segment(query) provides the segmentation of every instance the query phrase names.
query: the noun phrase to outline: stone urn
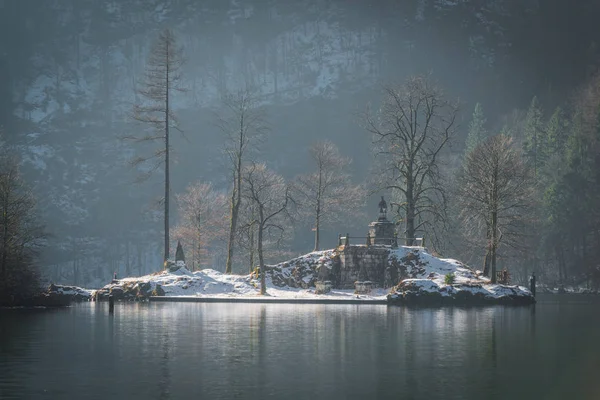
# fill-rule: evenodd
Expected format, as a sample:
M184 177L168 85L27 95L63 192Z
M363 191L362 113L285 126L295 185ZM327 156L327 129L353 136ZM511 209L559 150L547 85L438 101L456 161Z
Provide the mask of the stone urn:
M373 283L370 281L357 281L353 284L355 285L355 290L354 294L369 294L371 291L373 287Z

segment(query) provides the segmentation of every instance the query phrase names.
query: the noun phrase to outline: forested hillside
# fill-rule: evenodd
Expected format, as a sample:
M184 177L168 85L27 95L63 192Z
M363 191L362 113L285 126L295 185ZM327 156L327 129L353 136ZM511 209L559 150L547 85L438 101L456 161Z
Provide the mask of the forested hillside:
M416 233L427 237L439 253L466 260L482 270L491 252L498 257L498 268L508 267L515 278L523 281L534 269L548 282L586 283L596 274L600 257L600 130L599 29L600 5L597 1L443 0L377 1L173 0L0 0L0 123L6 143L19 157L22 171L32 187L48 234L39 262L49 280L90 286L103 283L114 274L140 275L159 269L162 262L162 178L159 173L140 183L130 161L141 151L139 146L122 138L145 131L133 116L152 45L162 30L171 28L182 53L181 84L187 90L173 94L171 106L182 134L173 130L171 178L173 240L182 239L197 265L225 269L231 178L226 139L218 123L223 114L223 97L251 87L264 116L265 128L251 155L289 182L314 171L315 161L309 150L319 139L334 143L340 176L356 196L359 184L373 181L372 137L365 129L364 112L369 104L376 110L384 99L381 86L403 83L409 76L422 75L439 85L446 99L459 99L453 136L438 157L444 184L444 221L438 220ZM467 218L468 211L487 213L491 209L467 202L465 171L476 171L481 143L501 133L508 144L489 148L514 151L527 176L526 191L495 225L502 233L490 234L491 220ZM340 232L365 236L368 222L376 218L376 203L381 193L401 203L398 192L375 192L365 204L343 203L352 214L337 213L321 229L321 248L334 247ZM285 230L266 239L270 260L314 249L313 215L299 211ZM234 271L247 271L254 262L254 227L241 222ZM212 207L194 204L196 199L210 199ZM363 195L376 190L365 183ZM191 231L203 234L188 240ZM404 223L398 208L399 228Z

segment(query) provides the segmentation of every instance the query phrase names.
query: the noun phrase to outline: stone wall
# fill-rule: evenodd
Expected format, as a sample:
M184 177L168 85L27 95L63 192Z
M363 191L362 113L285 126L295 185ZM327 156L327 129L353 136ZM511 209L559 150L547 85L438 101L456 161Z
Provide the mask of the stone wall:
M342 289L353 289L355 281L369 281L373 282L374 287L390 287L396 285L398 282L390 282L390 276L388 259L390 248L386 246L365 246L351 245L338 247L339 255L339 278L335 280L334 287Z
M314 287L317 281L321 282L330 281L333 289L354 289L355 281L371 281L374 288L390 288L397 285L401 279L409 277L406 269L415 263L413 254L398 260L394 257L390 257L391 246L381 245L341 245L335 249L322 252L314 252L283 263L272 266L268 266L266 271L275 286L281 287L285 286L303 288Z

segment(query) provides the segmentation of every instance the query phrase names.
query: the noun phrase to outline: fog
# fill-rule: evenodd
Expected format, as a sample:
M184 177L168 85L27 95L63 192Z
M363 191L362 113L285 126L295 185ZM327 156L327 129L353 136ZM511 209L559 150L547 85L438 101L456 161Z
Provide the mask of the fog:
M559 105L570 119L581 97L591 104L597 97L585 97L580 89L590 86L600 65L598 20L600 5L596 1L442 0L373 1L175 0L151 1L129 0L0 0L0 124L6 144L19 159L20 167L37 200L39 217L47 233L36 263L49 281L93 287L105 284L116 271L120 276L144 274L162 269L162 199L164 174L160 168L147 180L139 183L130 159L153 146L142 147L122 137L143 134L146 128L131 117L151 49L161 31L171 28L182 51L181 84L187 91L172 94L172 108L182 132L171 131L171 229L182 223L176 196L195 182L212 183L214 190L229 198L232 184L225 139L216 122L223 112L222 97L251 87L263 111L269 130L249 158L263 163L289 181L314 170L308 148L317 141L330 140L352 162L346 170L355 184L365 184L368 195L360 211L321 226L321 249L337 246L338 233L366 236L368 223L377 218L379 196L391 199L393 194L370 185L374 180L372 137L364 128L364 114L369 105L376 111L383 98L382 87L401 83L413 75L425 76L441 88L446 99L459 102L454 136L440 156L441 170L449 184L461 166L475 103L483 105L486 129L490 136L509 129L519 149L527 146L526 117L533 96L537 96L545 125ZM549 253L555 225L543 225L549 220L543 204L537 204L546 238L527 238L528 249L506 249L500 265L514 270L514 277L525 277L533 264L546 266L547 282L587 276L599 251L597 218L570 213L561 227L588 221L581 238L567 241L562 256ZM281 243L270 243L268 263L314 250L313 221L296 215ZM462 238L454 209L440 241L429 242L439 254L480 265L486 249ZM205 250L202 267L225 270L226 244L219 235ZM246 253L238 246L233 272L247 272ZM594 199L599 186L593 177L594 185L577 187L572 191ZM171 252L173 256L178 237L172 233Z

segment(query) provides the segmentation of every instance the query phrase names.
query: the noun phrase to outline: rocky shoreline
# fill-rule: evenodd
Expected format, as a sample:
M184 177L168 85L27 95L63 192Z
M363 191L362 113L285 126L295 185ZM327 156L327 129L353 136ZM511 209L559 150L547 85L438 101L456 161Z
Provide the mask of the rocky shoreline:
M525 288L516 286L500 285L460 284L437 286L435 282L422 280L404 280L387 295L388 305L421 305L425 306L450 305L527 305L536 304L535 297Z
M266 267L268 293L271 298L304 300L337 301L344 299L358 299L384 301L389 305L519 305L535 304L535 299L529 289L521 286L493 284L479 272L456 260L439 258L432 255L424 247L403 247L395 248L380 246L379 251L387 251L387 264L382 266L381 276L393 276L398 284L390 289L376 288L366 292L334 285L327 294L317 290L315 284L322 279L335 281L341 267L337 249L310 253L282 263ZM133 277L116 280L95 291L69 286L52 285L37 299L36 303L53 306L66 305L76 301L107 301L110 295L116 301L144 301L162 297L179 298L200 298L226 301L233 299L255 300L259 298L259 283L257 271L247 275L227 275L211 269L191 272L183 265L141 277Z

